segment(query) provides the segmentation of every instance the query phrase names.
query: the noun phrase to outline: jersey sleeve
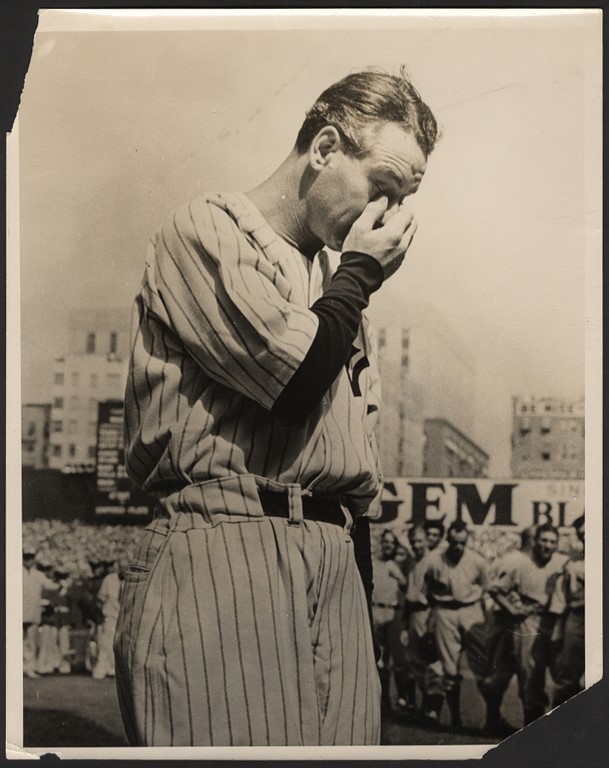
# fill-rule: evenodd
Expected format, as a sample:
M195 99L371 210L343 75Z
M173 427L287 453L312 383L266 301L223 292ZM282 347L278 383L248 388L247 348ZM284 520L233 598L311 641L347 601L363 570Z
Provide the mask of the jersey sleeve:
M165 223L148 249L142 299L145 308L173 330L196 362L209 377L270 409L304 358L315 336L318 322L314 313L290 300L290 286L277 265L241 231L228 212L201 198L178 209Z

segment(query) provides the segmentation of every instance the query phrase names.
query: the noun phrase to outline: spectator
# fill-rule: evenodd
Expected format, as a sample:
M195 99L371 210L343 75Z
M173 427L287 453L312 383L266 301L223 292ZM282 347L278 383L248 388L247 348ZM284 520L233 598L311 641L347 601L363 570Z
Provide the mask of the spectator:
M97 601L103 617L98 634L98 656L92 672L94 679L102 679L107 676L113 677L115 673L114 664L113 642L119 610L121 584L118 573L118 563L114 561L105 561L103 565L107 571L97 595Z
M22 554L23 565L22 576L23 600L23 671L26 676L32 678L39 677L36 670L38 659L38 631L41 623L43 606L42 599L43 589L54 590L59 589L57 585L35 566L36 550L26 544Z

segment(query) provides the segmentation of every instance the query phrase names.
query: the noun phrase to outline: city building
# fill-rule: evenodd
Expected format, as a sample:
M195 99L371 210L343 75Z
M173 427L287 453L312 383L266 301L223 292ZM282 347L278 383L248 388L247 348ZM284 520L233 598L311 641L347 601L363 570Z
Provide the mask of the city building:
M424 428L425 439L423 461L423 476L439 477L480 478L488 477L489 455L446 419L425 419Z
M512 398L513 410L511 469L513 478L548 479L584 479L585 405L583 396L576 400L568 400L551 397L527 398L517 396Z
M425 419L444 419L464 435L473 435L475 416L475 358L467 346L435 309L426 305L415 305L407 311L400 309L400 320L376 321L379 365L382 386L383 402L379 423L378 438L383 469L385 476L422 476L424 472Z
M23 404L22 409L22 427L21 431L22 437L22 466L37 469L43 469L49 467L49 433L50 427L51 405L46 403L40 404Z
M95 310L82 309L71 312L68 327L66 356L56 358L53 373L53 398L51 411L49 467L66 471L93 471L95 466L97 432L98 406L99 402L123 400L128 368L130 310Z

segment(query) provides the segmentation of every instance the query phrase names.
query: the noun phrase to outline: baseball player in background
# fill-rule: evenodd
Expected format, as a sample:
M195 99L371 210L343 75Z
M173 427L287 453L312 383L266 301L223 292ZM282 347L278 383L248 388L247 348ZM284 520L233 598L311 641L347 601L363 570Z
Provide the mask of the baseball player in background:
M485 620L482 598L487 586L487 565L482 557L466 546L469 534L466 524L459 519L449 525L447 533L447 548L442 550L438 547L423 560L422 589L432 607L432 623L437 649L443 670L444 691L451 716L453 730L461 728L460 700L461 678L459 666L462 651L467 654L469 664L477 679L481 679L479 670L482 658L479 640L480 632ZM438 701L438 705L434 711L438 714L442 702Z
M407 574L407 589L405 598L404 615L407 631L405 647L405 666L408 671L409 677L406 685L407 691L407 700L411 709L416 708L417 702L417 683L421 693L421 701L419 712L424 721L437 715L437 710L443 700L442 668L438 658L430 627L430 618L431 610L424 592L425 557L428 551L426 530L424 526L414 525L408 530L408 537L412 553Z
M518 671L514 654L513 615L493 602L487 611L484 635L487 663L487 672L478 685L486 703L486 720L483 732L493 736L507 736L514 732L514 728L501 716L501 704L513 676ZM536 526L530 526L520 531L521 543L519 549L511 550L504 555L494 564L492 579L499 574L511 572L520 559L528 560L533 546ZM515 592L510 595L511 604L514 605L520 600Z
M129 743L136 745L297 745L378 744L380 734L380 694L366 596L371 594L369 516L377 513L382 483L374 432L380 406L374 349L363 312L372 294L401 266L417 227L405 200L418 189L437 136L436 120L406 76L368 71L352 74L327 89L309 111L289 156L264 183L247 193L208 193L173 212L150 243L141 290L135 300L131 362L125 399L126 466L129 476L157 499L157 515L143 536L125 578L115 642L117 685ZM333 274L325 247L341 252L340 264ZM365 554L360 575L354 552Z
M561 636L560 647L552 673L554 678L555 686L553 701L554 708L582 690L582 680L585 669L585 567L584 559L585 519L583 514L573 522L577 537L582 546L581 551L574 553L565 565L564 570L557 583L552 609L561 616L559 627Z
M556 617L550 610L550 602L556 587L556 583L565 563L565 557L556 552L558 544L558 530L550 523L537 526L532 551L518 558L514 558L500 570L490 586L489 591L500 608L513 618L509 630L513 639L519 686L519 693L523 704L525 725L543 716L547 704L546 683L546 672L550 663L551 643Z
M382 692L381 702L386 711L391 711L391 674L395 669L395 650L399 652L392 634L393 625L401 603L400 593L406 590L407 580L395 559L398 542L394 532L385 529L381 536L379 553L372 559L374 588L372 598L373 632L381 652L378 666Z

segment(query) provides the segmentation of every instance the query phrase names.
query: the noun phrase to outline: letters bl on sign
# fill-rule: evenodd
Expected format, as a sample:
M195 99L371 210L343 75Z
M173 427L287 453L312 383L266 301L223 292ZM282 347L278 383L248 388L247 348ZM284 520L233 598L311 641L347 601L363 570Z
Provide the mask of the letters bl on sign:
M381 507L381 515L374 523L394 526L401 524L407 525L423 523L426 519L441 519L446 525L459 518L470 525L512 526L518 528L549 522L559 527L568 526L584 511L584 481L507 479L506 480L443 478L426 478L385 478Z

